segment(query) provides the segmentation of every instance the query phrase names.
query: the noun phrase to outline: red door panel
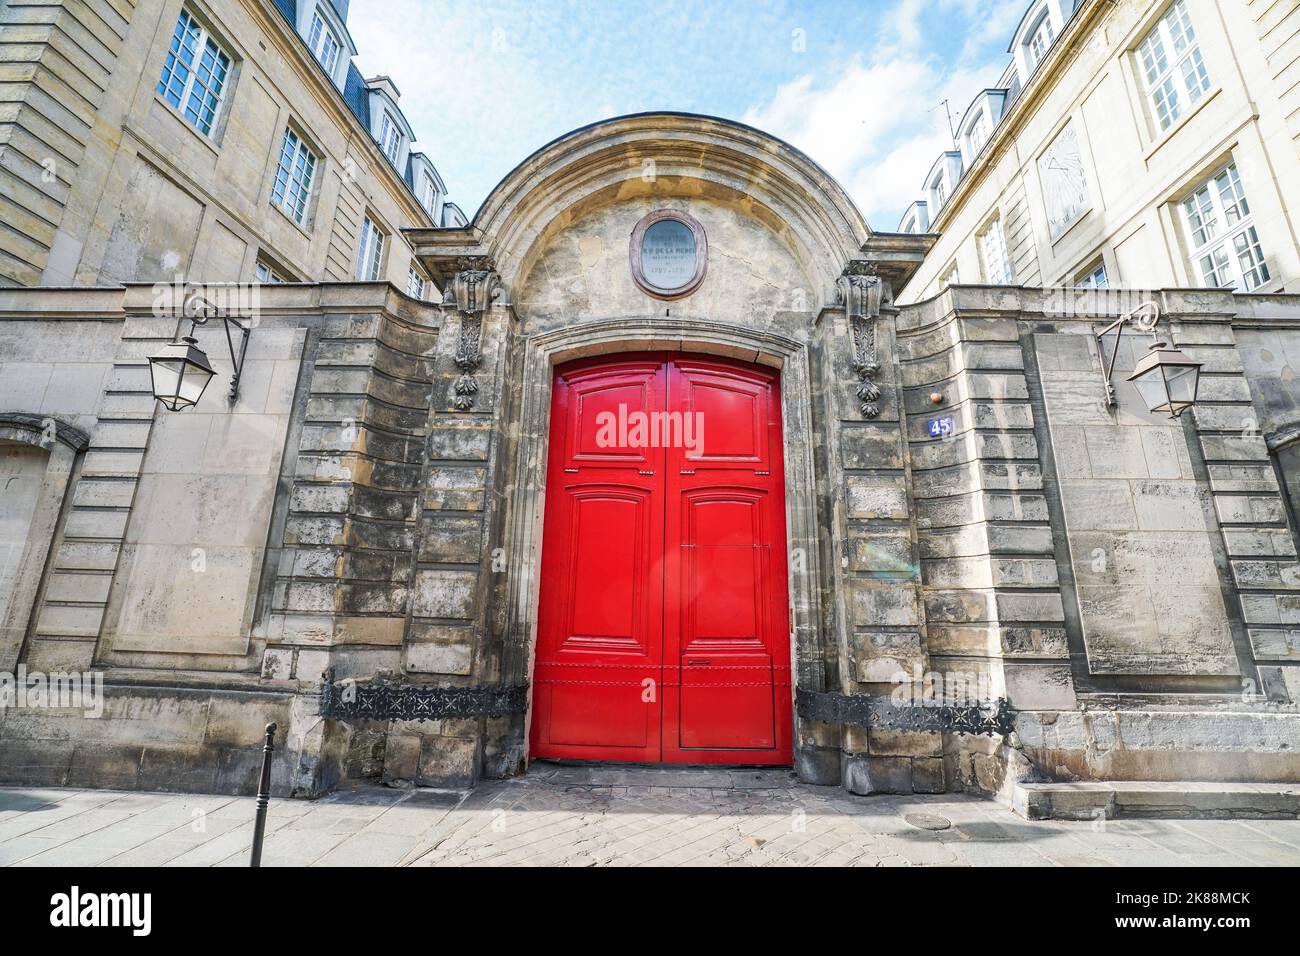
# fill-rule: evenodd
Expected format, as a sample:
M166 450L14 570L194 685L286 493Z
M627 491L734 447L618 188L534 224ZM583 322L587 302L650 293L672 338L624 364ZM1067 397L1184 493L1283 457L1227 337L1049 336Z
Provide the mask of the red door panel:
M601 445L601 412L618 413L619 406L649 414L662 410L666 373L661 361L642 361L607 367L584 365L557 374L553 390L551 443L544 525L538 640L534 677L533 755L565 758L655 761L660 760L660 724L657 701L662 655L663 528L662 449Z
M553 397L532 740L533 756L696 763L789 764L791 757L791 707L779 386L775 372L724 360L655 354L584 361L558 370ZM639 410L653 420L646 433L629 429L610 447L609 418L628 423Z
M778 377L773 371L715 360L680 357L669 366L668 405L700 417L702 442L695 448L667 448L666 495L664 673L679 672L678 686L668 686L664 706L664 760L677 762L787 764L791 757L790 649L785 542L785 514Z

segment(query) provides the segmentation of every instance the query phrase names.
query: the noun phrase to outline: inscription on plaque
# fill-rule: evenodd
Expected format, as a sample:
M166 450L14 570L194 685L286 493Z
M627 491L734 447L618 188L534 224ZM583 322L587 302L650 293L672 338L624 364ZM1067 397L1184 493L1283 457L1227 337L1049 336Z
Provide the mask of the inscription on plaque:
M644 233L641 252L643 273L647 282L658 290L673 291L685 286L694 276L696 270L697 250L693 233L685 223L674 219L662 219L650 225Z
M664 210L647 215L637 225L633 233L630 252L633 277L642 289L655 297L669 299L681 297L693 291L702 281L707 263L707 240L700 224L684 212Z

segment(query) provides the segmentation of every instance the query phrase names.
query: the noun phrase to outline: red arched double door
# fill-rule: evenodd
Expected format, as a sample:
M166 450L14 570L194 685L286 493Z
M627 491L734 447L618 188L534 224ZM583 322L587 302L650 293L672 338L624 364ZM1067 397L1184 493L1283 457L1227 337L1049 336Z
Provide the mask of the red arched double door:
M531 741L534 757L682 763L788 764L791 758L790 650L782 441L778 374L770 369L713 357L639 352L571 363L556 370L552 402Z

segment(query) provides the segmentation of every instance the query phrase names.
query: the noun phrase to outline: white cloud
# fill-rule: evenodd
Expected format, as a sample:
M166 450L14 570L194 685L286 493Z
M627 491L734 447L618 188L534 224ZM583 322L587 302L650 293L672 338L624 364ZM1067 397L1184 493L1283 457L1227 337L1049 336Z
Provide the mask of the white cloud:
M988 5L978 0L901 0L882 27L882 42L865 62L860 56L829 70L823 79L809 72L781 86L768 103L747 111L744 121L791 142L825 167L847 189L875 230L892 231L905 206L920 195L923 178L941 151L952 147L943 101L947 98L955 124L976 92L996 81L1007 60L1001 51L979 58L993 38L1004 38L1014 26L1002 27L1007 3L995 14L979 18ZM948 62L928 53L921 24L923 15L931 25L944 16L974 17L981 26L965 39L961 54Z
M737 21L734 5L706 0L659 0L672 14L642 11L631 32L612 29L627 17L614 6L591 5L581 17L557 0L530 4L506 0L448 3L425 0L354 0L349 20L363 74L389 73L402 90L402 107L456 199L471 215L485 194L517 162L556 135L601 118L642 109L684 109L735 117L746 103L728 79L734 58L751 57L747 75L757 104L743 113L744 121L785 138L817 160L845 185L877 229L892 229L949 136L941 101L947 96L956 117L980 88L993 82L1005 64L1004 44L1022 10L1021 4L983 0L873 0L868 33L846 35L841 58L811 68L785 53L791 9Z

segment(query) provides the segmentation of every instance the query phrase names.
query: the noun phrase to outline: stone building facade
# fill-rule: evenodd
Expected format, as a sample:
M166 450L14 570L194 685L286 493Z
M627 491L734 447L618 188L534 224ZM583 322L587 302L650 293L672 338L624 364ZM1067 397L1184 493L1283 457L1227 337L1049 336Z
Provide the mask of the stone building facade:
M788 573L775 583L790 619L767 622L788 649L789 679L769 677L769 691L790 696L790 763L804 780L866 792L1004 791L1017 779L1294 781L1300 774L1300 636L1290 444L1300 432L1300 395L1289 359L1300 349L1300 299L1181 288L1154 293L1162 335L1203 365L1198 403L1178 420L1150 414L1126 379L1145 341L1132 331L1119 341L1109 407L1096 328L1116 319L1108 300L1054 290L956 287L909 306L893 298L922 264L935 237L872 232L841 188L799 151L749 127L707 117L646 113L572 131L521 162L464 227L408 229L406 240L444 298L421 302L382 282L263 285L242 323L251 328L237 401L224 388L232 369L219 323L196 331L219 376L194 410L166 413L152 398L147 357L185 328L183 287L131 283L113 288L0 290L0 441L5 471L0 523L11 552L2 582L0 672L93 674L103 682L102 712L42 706L0 708L0 773L7 782L233 791L252 788L264 723L278 723L277 789L309 796L354 779L450 787L527 771L542 714L537 713L539 621L555 593L542 558L547 512L557 499L556 381L571 362L710 361L779 381L781 500ZM697 225L694 287L659 295L634 271L631 239L656 215ZM635 543L615 537L589 576L562 584L598 596ZM688 682L686 660L662 663L665 695ZM595 704L566 715L597 734L607 719ZM673 598L688 604L721 599L718 587Z
M1289 0L1031 0L1010 42L1007 68L993 88L979 91L954 123L953 143L917 185L919 197L903 216L900 231L941 234L926 262L900 294L900 302L931 298L949 284L1155 288L1225 287L1255 293L1300 291L1300 214L1294 201L1300 181L1300 77L1295 52L1300 6Z
M0 8L0 44L6 107L0 119L0 286L109 286L138 281L339 281L384 279L423 298L426 278L415 264L402 230L464 221L429 156L418 150L389 77L363 78L350 58L357 51L346 30L348 0L138 0L71 0L44 4L12 3Z

